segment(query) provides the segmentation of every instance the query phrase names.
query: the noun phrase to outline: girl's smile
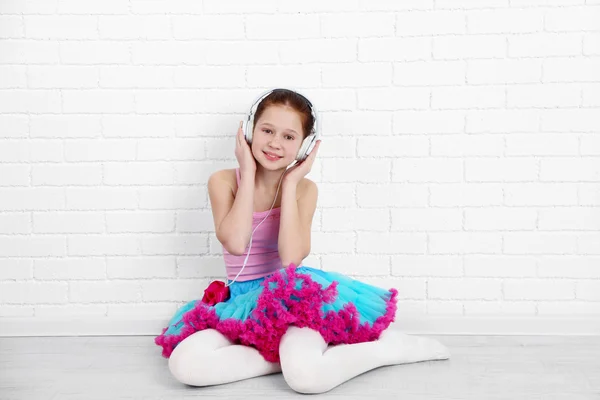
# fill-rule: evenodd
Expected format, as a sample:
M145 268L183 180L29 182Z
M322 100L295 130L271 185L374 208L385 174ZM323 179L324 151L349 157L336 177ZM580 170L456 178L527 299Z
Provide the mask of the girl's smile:
M263 151L263 155L264 154L266 159L270 161L278 161L283 157L267 152Z

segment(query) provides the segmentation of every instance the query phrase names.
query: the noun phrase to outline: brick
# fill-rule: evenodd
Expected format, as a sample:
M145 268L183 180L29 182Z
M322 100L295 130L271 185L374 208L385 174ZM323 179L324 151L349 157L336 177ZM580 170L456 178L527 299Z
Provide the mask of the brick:
M545 181L552 181L556 182L563 181L570 181L574 182L585 181L600 181L600 164L597 159L591 157L569 158L549 158L541 159L540 166L540 180Z
M33 212L33 233L101 233L104 231L105 219L104 213L98 212Z
M27 165L0 165L0 186L30 186L30 170L32 168Z
M93 234L81 235L71 234L68 238L68 254L71 256L86 256L125 255L138 255L141 251L140 237L128 234L119 235Z
M44 210L59 210L65 208L65 197L63 188L37 187L39 188L0 188L0 208L4 211L21 211Z
M63 108L63 113L87 113L91 114L112 113L125 113L134 111L134 95L131 91L117 90L62 90Z
M416 36L425 35L430 36L437 35L452 34L456 35L466 33L466 14L460 10L454 10L416 11L412 10L408 12L400 12L396 13L396 35L405 37L408 36Z
M440 231L453 231L462 229L462 211L458 209L454 210L437 208L405 208L401 209L391 209L391 231L421 232Z
M416 61L412 62L396 63L393 66L393 83L397 85L406 86L435 86L460 85L465 83L466 75L466 64L462 61Z
M139 257L136 256L132 257L107 257L106 262L106 274L109 279L142 279L165 278L174 278L177 276L176 269L176 258L171 256L165 256Z
M397 159L393 161L392 170L392 182L458 182L462 181L463 173L463 161L458 159L430 158L405 158L403 159Z
M358 39L350 38L336 39L338 38L328 39L322 38L314 39L310 39L295 41L288 41L279 47L280 54L279 56L282 64L291 64L315 62L324 63L330 63L335 62L339 63L356 61L356 51ZM268 58L263 62L269 62Z
M358 94L358 105L360 109L381 110L395 111L401 109L424 109L429 108L430 98L430 89L420 87L406 88L400 88L392 87L387 88L362 89Z
M98 39L97 26L97 17L90 15L62 15L58 16L52 15L43 16L35 15L28 15L23 17L25 25L25 33L27 38L40 39Z
M102 130L101 117L94 115L87 115L83 116L79 115L31 115L31 138L83 138L100 137Z
M14 258L16 259L5 258L0 261L0 281L13 280L33 280L33 270L34 260L21 258L20 259ZM2 224L0 221L0 228ZM6 307L4 304L2 308Z
M494 206L502 204L503 198L503 184L497 183L438 183L431 184L429 190L431 194L430 203L432 206L441 207L488 206Z
M416 255L393 255L391 258L391 275L396 276L413 276L417 277L426 276L434 276L438 277L449 276L462 276L462 259L460 256Z
M527 83L536 83L540 81L542 72L542 60L521 59L515 60L505 59L503 60L468 60L467 65L466 82L471 85L482 84ZM515 89L530 90L530 86L519 86Z
M440 60L484 59L493 58L504 58L507 50L506 39L499 35L450 35L446 36L437 36L430 40L431 52L433 59Z
M585 6L550 9L546 11L544 16L545 24L545 30L550 31L578 31L598 30L598 25L597 23L600 18L600 6L588 5Z
M577 185L568 183L561 184L549 183L506 183L504 186L504 199L506 205L511 206L556 206L560 205L564 206L577 204Z
M21 89L27 87L27 67L23 66L0 66L0 89Z
M465 117L460 112L443 110L412 110L408 111L402 111L394 112L393 117L393 134L441 134L462 133L465 129Z
M434 87L431 91L431 108L436 109L458 109L477 108L481 109L492 108L499 108L504 106L505 102L505 91L504 87L496 86L488 86L484 87L478 86L463 86L459 87Z
M121 139L67 139L65 142L65 160L72 162L127 161L132 161L136 159L136 146L137 144L135 140Z
M160 188L144 188L139 190L139 209L195 209L208 207L208 200L207 189L203 187L164 187Z
M600 208L596 207L564 207L558 208L543 209L539 210L539 230L541 231L586 230L591 231L598 230L598 226L597 222L600 217Z
M66 185L81 186L88 186L99 185L102 181L102 174L101 165L77 164L64 164L60 165L42 164L32 165L32 184L36 186L44 185L45 186L62 186Z
M346 182L357 182L361 183L370 182L389 182L391 162L386 160L370 159L326 159L322 161L324 170L323 179L326 181L333 181L341 183Z
M64 304L68 302L68 282L0 282L0 301L3 305L18 304L34 304L45 303Z
M156 234L152 235L145 235L141 238L142 250L142 255L194 255L205 254L208 250L208 236L205 234Z
M251 40L281 40L292 39L296 40L311 39L319 37L320 29L320 23L318 15L308 14L304 14L272 15L264 14L262 15L250 15L245 18L245 33L247 38ZM240 20L239 24L243 31L243 25Z
M433 299L456 300L460 299L467 300L498 300L502 298L501 287L502 282L498 279L468 278L457 279L447 278L431 278L427 280L427 287L428 299Z
M552 32L541 32L539 33L534 33L510 36L508 38L508 56L516 58L543 57L572 56L576 56L581 54L582 50L581 38L580 34L550 33Z
M582 256L560 255L552 255L550 256L540 256L538 259L538 268L537 276L541 278L566 278L589 279L596 279L600 278L600 271L597 266L600 265L600 257L596 256Z
M435 135L430 137L431 145L431 156L461 157L470 156L502 156L504 153L504 139L498 135L490 134L479 134L475 135L469 134L450 134L446 135Z
M503 249L505 254L575 254L577 245L577 239L576 235L570 233L552 232L543 233L539 232L508 232L503 235Z
M536 230L537 214L536 209L524 208L514 208L516 207L505 208L495 207L491 208L488 207L484 208L476 208L468 209L464 210L465 218L464 226L467 231L501 231L508 230L512 231L523 230Z
M422 37L416 37L412 38L371 38L361 39L358 43L358 61L363 62L386 61L417 60L427 60L431 59L432 49L432 42L430 38ZM349 61L352 59L349 54L346 60L337 60L338 62Z
M64 280L68 281L77 280L102 280L106 279L106 267L104 258L96 257L80 257L82 258L41 259L35 260L34 271L35 280Z
M136 209L138 201L135 188L103 187L67 187L65 190L66 208L72 210L93 210Z
M511 156L545 156L549 155L572 156L577 156L579 149L579 139L574 135L556 134L536 133L534 134L511 134L506 136L506 155Z
M325 255L321 257L325 270L333 272L338 272L342 274L356 276L388 276L390 269L388 256L372 255Z
M570 300L575 298L575 282L571 281L545 281L529 279L521 279L517 280L505 280L503 283L503 289L504 299L511 300Z
M362 208L385 207L420 207L428 205L428 190L427 186L422 184L402 183L393 183L385 185L371 184L357 184L356 191L357 195L357 204Z
M358 139L357 151L359 157L371 157L375 158L388 157L393 157L395 158L405 156L409 157L426 156L429 154L429 140L423 136L392 136L388 137L372 136Z
M352 37L357 36L361 38L374 37L387 37L394 36L394 15L389 13L375 13L371 12L365 13L340 13L338 8L335 14L324 14L320 16L320 35L326 37Z
M25 138L28 136L29 128L29 121L27 116L15 115L0 115L0 138ZM5 156L0 147L0 154L3 161L5 160ZM6 141L2 141L3 144L7 143Z
M102 88L113 88L117 89L126 88L172 88L174 84L175 67L170 66L99 66L99 86Z
M172 36L172 19L164 15L140 16L134 16L130 15L124 16L104 16L102 15L98 17L98 30L100 39L119 40L169 40Z
M537 32L543 30L544 13L541 10L525 8L521 9L484 10L470 11L467 14L467 32L471 34L504 33L522 33Z
M464 255L464 275L474 277L499 278L504 277L508 278L529 277L533 278L537 276L536 258L532 256L524 255L525 256L515 255Z
M352 253L355 248L356 234L352 232L341 233L337 232L333 233L325 232L312 232L311 237L311 254L317 255L321 254Z
M115 302L138 302L142 300L142 283L138 282L116 281L94 282L82 282L74 281L69 283L69 291L70 301L82 303Z
M424 254L427 248L426 234L418 233L404 233L388 232L382 233L358 232L356 250L360 254L370 253L381 254Z
M512 182L537 180L538 175L537 160L533 158L525 157L505 158L479 158L467 159L465 162L465 179L470 182L497 182L508 181Z
M428 234L428 254L500 254L502 249L502 235L497 232L434 232Z
M392 66L388 64L374 63L369 63L349 64L340 64L324 65L322 68L322 76L323 86L328 87L362 87L385 86L391 85L393 76Z
M389 211L385 209L367 209L345 208L330 208L322 210L322 230L328 232L344 232L356 230L363 231L388 231L389 227Z

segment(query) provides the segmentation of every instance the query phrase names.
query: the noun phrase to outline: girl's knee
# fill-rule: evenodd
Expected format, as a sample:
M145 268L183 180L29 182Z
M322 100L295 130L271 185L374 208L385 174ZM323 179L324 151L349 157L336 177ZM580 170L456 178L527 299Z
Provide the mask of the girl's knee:
M175 379L182 383L194 386L201 386L210 385L214 374L214 362L210 359L214 359L215 348L223 342L222 338L218 337L219 332L200 331L191 335L178 344L173 351L168 361L169 370Z
M171 355L168 361L168 366L171 373L176 380L182 383L191 385L190 377L191 375L191 361L188 353L181 351L178 345L174 350Z
M322 393L333 389L327 385L327 380L325 380L323 374L328 372L320 370L317 365L311 365L307 363L299 363L299 365L287 364L282 364L282 370L284 378L289 387L298 393L311 394Z
M301 354L304 358L311 357L320 357L327 348L327 344L320 333L317 331L307 327L299 328L295 326L290 326L282 337L279 349L281 354L293 356L293 354Z

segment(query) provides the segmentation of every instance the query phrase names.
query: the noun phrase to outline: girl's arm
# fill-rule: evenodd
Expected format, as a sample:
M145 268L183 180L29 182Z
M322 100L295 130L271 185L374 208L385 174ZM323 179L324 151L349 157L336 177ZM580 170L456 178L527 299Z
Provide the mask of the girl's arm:
M240 184L234 197L232 189L224 175L227 171L219 171L210 176L208 183L208 187L217 238L228 252L234 255L243 255L250 240L252 229L252 219L254 192L254 177L251 173L241 174Z
M284 182L282 192L282 196L280 222L280 226L278 238L278 246L279 254L283 267L287 267L291 263L299 266L304 258L310 254L311 242L311 228L318 195L318 190L316 184L308 179L304 179L305 187L300 198L297 199L298 184L291 182Z

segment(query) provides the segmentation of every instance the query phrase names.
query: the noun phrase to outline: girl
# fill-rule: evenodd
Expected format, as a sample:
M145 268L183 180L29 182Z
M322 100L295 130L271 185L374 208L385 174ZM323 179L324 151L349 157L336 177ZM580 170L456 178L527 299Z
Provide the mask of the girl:
M275 89L258 103L252 123L245 127L253 132L249 139L241 125L237 133L235 153L240 168L218 171L209 178L208 187L217 238L222 243L229 287L205 294L204 299L192 301L180 308L155 342L163 348L163 355L169 358L170 371L179 382L195 386L216 385L281 372L291 388L300 393L320 393L328 391L353 377L380 366L449 358L449 352L442 344L432 339L407 335L387 328L395 318L397 290L378 288L340 274L298 265L310 254L311 225L317 202L317 185L305 177L311 169L320 145L320 139L305 160L287 169L296 160L304 139L315 132L316 114L311 103L302 95L286 89Z

